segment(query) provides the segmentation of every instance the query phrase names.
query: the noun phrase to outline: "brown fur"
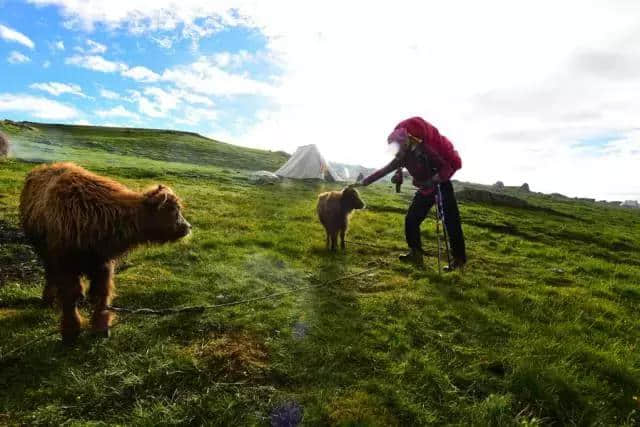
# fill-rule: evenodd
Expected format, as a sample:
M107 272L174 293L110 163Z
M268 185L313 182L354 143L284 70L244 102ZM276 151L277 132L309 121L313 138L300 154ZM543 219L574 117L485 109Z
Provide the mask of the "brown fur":
M81 276L87 276L90 281L89 296L94 304L93 330L107 334L112 316L106 309L113 295L114 260L138 245L146 243L161 243L178 240L188 234L191 227L182 215L180 201L170 188L159 185L145 192L136 192L113 180L92 173L72 163L57 163L37 167L27 175L20 201L20 215L25 234L35 247L45 266L46 283L43 295L44 302L50 305L57 295L63 307L62 332L64 341L73 342L79 333L82 322L75 305L82 296Z
M0 157L5 157L8 155L10 146L8 138L1 132L0 133Z
M317 209L318 216L326 231L326 241L327 249L334 251L337 249L338 239L339 232L341 239L341 248L345 250L345 237L348 227L349 217L353 210L364 208L365 204L361 199L359 194L355 188L348 187L340 191L327 192L320 194L318 198Z

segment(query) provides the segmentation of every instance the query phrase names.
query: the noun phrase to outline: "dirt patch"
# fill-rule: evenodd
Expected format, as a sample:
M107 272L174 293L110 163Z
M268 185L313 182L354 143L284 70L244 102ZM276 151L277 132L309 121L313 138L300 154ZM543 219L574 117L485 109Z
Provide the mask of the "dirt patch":
M5 221L0 220L0 287L11 281L30 282L39 282L43 275L43 271L37 256L26 240L21 230L11 225Z
M260 376L268 369L268 353L263 343L253 336L245 332L231 332L223 335L215 335L197 344L191 348L191 353L209 369L219 376L232 379L254 378Z

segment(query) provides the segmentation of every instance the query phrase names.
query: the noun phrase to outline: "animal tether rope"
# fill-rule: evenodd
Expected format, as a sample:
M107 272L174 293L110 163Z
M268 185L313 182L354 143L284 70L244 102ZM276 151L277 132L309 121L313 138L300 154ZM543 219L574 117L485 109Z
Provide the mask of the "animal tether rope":
M290 290L278 292L267 295L230 302L211 305L204 305L170 308L157 309L147 308L138 308L136 309L109 305L107 309L114 312L121 313L162 316L183 313L201 312L210 309L215 309L232 306L246 304L257 301L271 299L283 295L294 293L301 290L326 286L330 284L365 274L379 269L380 265L355 273L327 281L321 283L298 287Z
M138 314L145 315L156 315L160 316L169 315L180 313L199 312L209 309L214 309L244 304L262 300L270 299L279 296L296 292L302 290L324 286L344 280L366 274L379 269L380 265L366 269L359 272L316 284L299 287L286 291L279 292L259 297L251 298L225 303L210 305L191 306L179 308L171 308L157 309L143 308L133 309L124 307L108 306L107 309L114 312L130 314L134 315ZM0 362L30 346L49 337L58 333L58 330L52 330L8 352L4 353L0 350ZM122 322L119 322L111 326L114 327Z

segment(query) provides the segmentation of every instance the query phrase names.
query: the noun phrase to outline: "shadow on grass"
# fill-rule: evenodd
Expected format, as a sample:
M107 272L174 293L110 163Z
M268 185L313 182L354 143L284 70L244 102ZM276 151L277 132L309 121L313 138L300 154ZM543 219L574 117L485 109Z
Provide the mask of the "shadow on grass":
M291 341L291 365L287 371L291 379L297 383L306 385L313 384L322 387L319 383L333 387L344 387L354 384L360 375L371 375L372 363L371 355L366 353L363 346L357 344L365 333L363 316L358 302L357 287L353 285L353 278L344 280L309 289L309 320L311 324L304 339ZM324 282L336 279L353 273L348 254L341 252L329 253L325 251L320 260L318 281Z

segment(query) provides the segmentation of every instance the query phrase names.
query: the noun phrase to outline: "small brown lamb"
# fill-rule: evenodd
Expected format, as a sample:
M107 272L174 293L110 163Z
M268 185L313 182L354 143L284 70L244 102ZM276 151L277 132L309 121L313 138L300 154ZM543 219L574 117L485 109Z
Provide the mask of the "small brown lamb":
M135 192L116 181L92 173L72 163L57 163L36 167L27 176L20 200L20 214L25 234L31 242L44 263L46 284L43 294L44 302L51 305L56 295L62 304L62 336L65 343L72 344L80 333L82 321L77 305L83 294L81 276L86 276L90 280L89 297L94 306L92 322L93 330L104 336L108 336L111 319L108 307L114 294L113 280L115 260L137 246L149 243L163 243L176 241L189 234L191 226L182 215L182 204L170 188L160 185L143 192Z
M318 198L317 211L319 219L326 231L326 241L327 249L333 251L337 250L337 238L340 232L341 244L343 251L346 247L345 242L345 237L348 227L349 217L353 210L365 208L365 204L361 199L357 190L351 187L347 187L341 191L333 191L320 194Z
M1 132L0 133L0 158L8 156L10 146L8 138Z

